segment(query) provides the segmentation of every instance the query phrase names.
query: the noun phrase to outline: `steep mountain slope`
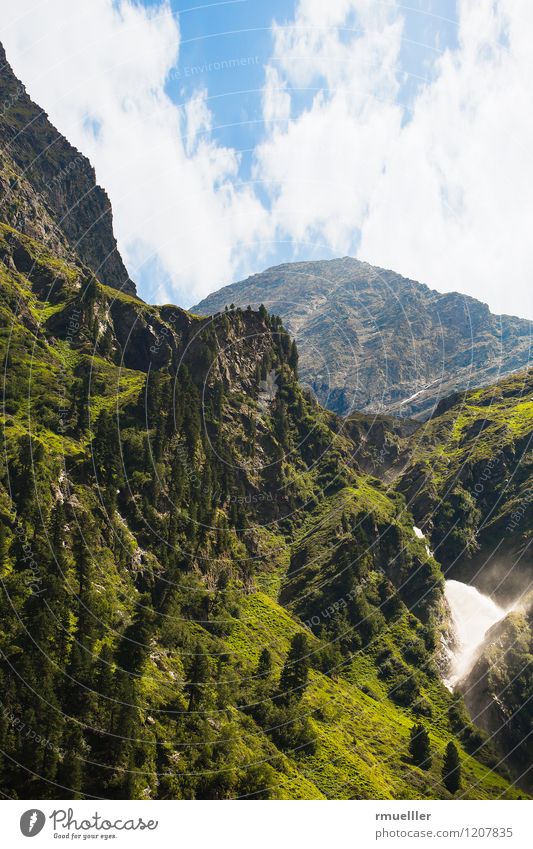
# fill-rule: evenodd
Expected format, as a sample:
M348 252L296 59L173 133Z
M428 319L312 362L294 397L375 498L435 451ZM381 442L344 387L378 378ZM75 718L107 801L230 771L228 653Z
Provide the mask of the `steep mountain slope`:
M80 260L109 285L130 294L135 294L135 285L130 279L118 250L113 232L111 206L105 191L96 184L94 169L87 159L60 134L49 121L45 112L31 101L22 84L15 76L7 61L4 49L0 43L0 147L2 151L1 163L3 178L0 187L0 203L2 207L2 220L33 236L37 228L51 247L55 247L58 239L67 243ZM22 178L26 184L26 193L32 196L31 203L26 202L22 209L14 200L13 180ZM49 219L53 219L55 234L50 232ZM44 207L47 213L43 216L37 207Z
M433 548L450 577L475 583L484 592L494 594L503 604L512 601L531 579L533 574L531 542L533 519L531 491L533 479L533 369L505 378L496 385L451 397L436 416L419 428L409 441L409 459L401 474L398 487L405 495L417 522L431 538Z
M0 338L3 446L0 479L0 793L11 798L450 798L442 777L443 755L449 740L457 741L463 771L459 796L490 799L520 797L485 735L471 724L461 699L443 686L438 666L440 635L447 626L440 565L417 534L403 494L374 476L386 459L362 419L345 421L322 409L297 382L298 352L279 319L263 310L236 310L209 320L171 306L153 307L101 281L61 228L57 211L3 152L2 181L9 189L0 226ZM381 420L380 438L399 449L394 461L407 471L419 429L410 423ZM410 731L420 721L429 733L433 762L420 766L409 755Z
M392 461L392 469L398 476L396 486L405 496L416 521L431 541L430 545L448 577L472 584L512 612L487 633L476 664L459 688L476 723L490 734L502 760L512 769L514 777L522 786L531 787L533 660L532 604L533 568L532 532L533 522L533 369L503 379L496 386L455 395L441 406L440 414L422 426L400 446Z
M390 497L353 462L353 442L329 427L332 418L304 395L294 379L295 351L279 322L263 313L237 312L211 323L172 307L152 308L80 274L79 267L53 258L41 244L3 226L2 301L5 454L1 481L2 655L2 792L20 797L91 796L146 798L263 796L287 798L448 797L440 778L442 754L453 730L454 699L442 685L433 656L443 609L438 567L414 533L401 496ZM494 756L464 718L463 794L482 798L516 795L502 776L488 768ZM419 769L407 756L408 731L417 717L430 728L434 760L430 770ZM26 274L16 269L12 258L22 247L34 262ZM55 282L43 295L43 280Z
M344 421L345 430L358 446L356 457L361 467L387 482L388 490L403 493L417 525L421 528L446 577L472 585L510 613L487 633L474 666L465 679L457 685L475 722L490 735L502 762L506 763L521 786L531 788L531 741L533 677L532 583L533 571L532 531L533 525L533 369L507 376L494 386L458 393L441 402L434 416L424 424L388 417L353 414Z
M210 295L191 310L202 315L214 314L230 305L258 307L262 302L269 311L280 315L299 346L301 379L312 387L321 404L343 415L353 410L391 413L420 418L427 417L440 399L459 389L492 383L500 377L531 362L531 322L513 317L492 315L485 304L457 293L441 294L395 273L347 257L339 260L286 264L269 269Z

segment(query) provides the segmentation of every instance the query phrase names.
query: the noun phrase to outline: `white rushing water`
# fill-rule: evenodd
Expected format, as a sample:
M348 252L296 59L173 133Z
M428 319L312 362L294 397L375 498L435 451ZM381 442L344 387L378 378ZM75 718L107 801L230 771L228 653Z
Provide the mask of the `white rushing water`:
M413 529L417 538L418 538L425 541L425 545L426 551L429 556L433 556L433 553L431 551L427 542L427 539L425 535L421 529L416 526L413 526Z
M474 587L454 580L446 580L445 585L445 595L450 608L456 643L452 651L450 673L448 681L452 687L469 673L475 662L478 650L488 630L505 616L507 611L499 606L489 597L484 595Z

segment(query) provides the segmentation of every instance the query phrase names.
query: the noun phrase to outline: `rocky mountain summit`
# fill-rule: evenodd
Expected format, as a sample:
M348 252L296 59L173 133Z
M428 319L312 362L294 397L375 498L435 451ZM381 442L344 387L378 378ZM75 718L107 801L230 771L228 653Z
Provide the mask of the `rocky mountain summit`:
M269 311L280 315L289 332L296 338L300 354L300 377L303 382L309 384L322 404L333 411L344 415L355 410L427 419L440 400L456 390L493 383L501 377L531 362L531 321L509 316L492 314L487 305L473 298L455 292L442 294L389 270L380 269L350 257L328 261L290 263L271 268L215 292L191 309L202 315L217 313L229 305L258 307L262 302Z

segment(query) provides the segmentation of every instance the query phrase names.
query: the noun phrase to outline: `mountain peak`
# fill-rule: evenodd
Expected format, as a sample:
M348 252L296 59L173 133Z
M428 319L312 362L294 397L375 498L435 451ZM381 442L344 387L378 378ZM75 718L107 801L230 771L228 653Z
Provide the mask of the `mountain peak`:
M493 315L485 303L457 292L440 293L390 270L377 267L349 256L337 259L292 263L276 266L213 293L193 308L194 312L205 315L220 311L227 305L258 307L262 302L271 313L279 314L287 328L297 339L300 353L300 375L326 407L343 415L355 410L426 418L442 398L473 385L485 385L530 363L531 322L515 317Z

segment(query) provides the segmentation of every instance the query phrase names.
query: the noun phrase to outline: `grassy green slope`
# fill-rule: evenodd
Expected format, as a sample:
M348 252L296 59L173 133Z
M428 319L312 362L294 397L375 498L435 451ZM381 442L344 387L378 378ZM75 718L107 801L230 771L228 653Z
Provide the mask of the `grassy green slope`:
M278 323L253 312L220 316L224 345L210 323L169 307L157 309L107 289L79 266L49 256L39 243L8 228L3 231L2 304L5 451L1 478L2 682L4 695L2 788L20 798L101 796L142 798L266 796L284 798L447 798L439 776L443 749L456 731L449 718L455 701L440 682L433 658L439 625L441 589L438 565L415 535L403 499L360 471L350 439L298 389L286 337ZM487 765L491 753L482 747L483 763L461 748L464 796L475 798L515 797L517 791ZM311 673L301 699L278 703L278 682L293 636L306 634ZM421 770L408 761L407 742L412 723L421 720L429 729L435 755L430 771ZM279 388L266 409L260 395L263 374L274 367ZM11 715L53 746L28 747ZM257 677L258 656L268 646L273 667L265 679ZM22 245L32 262L17 267L13 256ZM324 615L349 592L347 607Z
M316 753L296 755L293 759L299 772L327 798L450 798L441 781L442 756L447 743L454 735L447 715L453 699L436 678L423 694L432 705L433 716L427 723L435 753L432 769L426 771L412 765L407 754L409 734L416 712L401 708L388 697L387 687L379 676L378 649L374 648L356 654L328 674L315 670L301 706L310 718L318 744ZM243 602L240 622L227 641L230 648L255 663L260 647L266 643L274 650L278 669L286 654L290 637L303 626L270 598L260 593L253 593ZM464 798L515 798L521 794L509 786L505 779L461 749L464 783L462 791ZM311 652L318 652L321 642L315 639L311 644ZM392 632L388 639L397 643Z
M530 542L533 515L531 493L532 480L533 386L533 369L507 377L493 387L472 391L450 400L448 407L423 426L411 437L408 448L410 459L399 480L399 488L406 496L417 520L430 534L438 557L450 568L462 563L466 574L473 573L483 559L512 563L520 583L531 567ZM507 595L512 596L516 589L511 579ZM493 577L486 563L488 579Z

